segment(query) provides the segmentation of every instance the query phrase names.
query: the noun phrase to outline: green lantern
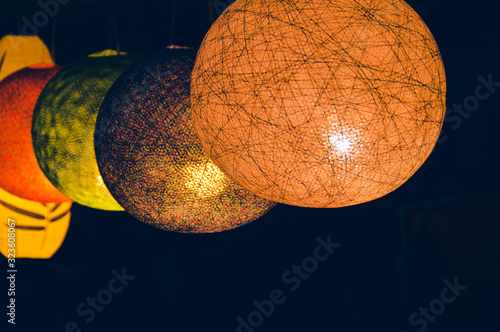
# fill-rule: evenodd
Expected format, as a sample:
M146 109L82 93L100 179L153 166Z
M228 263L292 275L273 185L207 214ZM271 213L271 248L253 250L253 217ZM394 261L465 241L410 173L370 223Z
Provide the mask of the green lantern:
M93 140L97 115L98 111L107 92L113 83L126 68L140 58L134 55L121 55L114 52L102 52L88 57L69 65L55 75L42 92L37 102L33 117L32 134L35 153L41 168L47 177L59 190L79 204L98 209L107 210L123 210L109 192L101 177L96 160Z

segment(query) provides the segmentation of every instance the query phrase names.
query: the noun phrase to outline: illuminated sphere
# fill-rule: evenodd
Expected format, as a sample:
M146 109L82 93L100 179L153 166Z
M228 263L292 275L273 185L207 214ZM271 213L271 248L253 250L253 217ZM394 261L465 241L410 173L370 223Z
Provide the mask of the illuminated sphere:
M125 210L139 220L161 229L188 233L200 233L217 232L232 229L252 221L263 215L275 204L252 194L234 183L212 163L203 151L192 126L189 93L189 84L196 51L176 49L162 51L149 56L127 69L110 90L99 112L95 133L96 155L102 176L111 193Z
M430 154L438 138L445 112L445 73L439 50L433 37L423 21L403 0L286 0L236 0L212 26L201 45L193 72L191 90L194 125L205 149L216 164L236 182L259 196L286 204L309 207L339 207L362 203L381 197L396 189L413 175Z
M98 110L108 90L124 69L137 60L136 56L125 55L111 56L87 57L67 66L54 76L42 92L36 105L33 118L32 131L33 142L36 156L41 168L47 177L59 190L79 204L98 209L107 210L123 210L111 195L102 180L95 157L93 137Z
M14 242L8 238L12 238L9 223L13 224L9 219L15 221L15 258L47 259L52 257L62 244L66 236L69 226L71 215L72 202L56 203L43 203L27 200L20 198L0 189L0 217L2 221L0 224L0 251L6 258L13 258L9 254L12 248L9 244Z
M0 123L2 123L2 130L0 130L0 175L0 187L18 197L33 201L58 203L72 201L54 187L41 170L36 159L31 136L31 127L34 107L41 92L47 83L62 67L44 64L33 68L28 68L15 72L0 82Z

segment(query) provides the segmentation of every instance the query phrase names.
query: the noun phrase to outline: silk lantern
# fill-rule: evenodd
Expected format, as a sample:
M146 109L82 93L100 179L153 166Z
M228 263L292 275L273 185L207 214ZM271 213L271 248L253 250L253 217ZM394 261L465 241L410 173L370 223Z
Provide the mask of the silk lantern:
M58 203L72 201L54 187L41 170L36 159L31 136L31 127L34 107L41 92L50 79L62 68L51 64L40 64L23 69L12 74L0 82L0 120L2 127L0 134L0 172L2 176L0 180L0 187L14 195L31 201Z
M443 63L436 43L422 19L403 0L309 0L266 0L258 1L236 0L213 25L202 42L193 72L191 95L195 128L205 149L214 162L238 184L262 197L286 204L309 207L339 207L362 203L378 198L396 189L415 173L430 154L438 138L444 117L446 84Z
M53 61L46 46L38 36L21 36L5 35L0 41L0 80L1 80L10 74L25 67L39 63L53 64Z
M79 204L98 209L107 210L123 210L109 192L100 175L95 157L93 137L98 110L107 92L112 84L125 68L138 59L135 55L113 55L111 56L87 57L67 66L56 74L43 90L35 107L32 128L32 134L35 153L40 167L49 180L63 193Z
M251 194L234 183L212 163L203 151L192 126L189 93L189 81L196 54L195 50L167 49L143 59L126 70L113 85L106 97L99 112L95 134L96 156L103 179L112 194L125 210L141 221L161 229L182 232L200 233L217 232L235 228L255 220L276 204Z
M17 258L33 258L46 259L52 257L62 244L65 238L68 229L71 216L70 209L73 203L65 202L60 204L54 203L43 203L31 201L20 198L0 189L0 217L2 221L0 224L0 252L7 258L13 258L12 253ZM9 224L16 226L11 228Z

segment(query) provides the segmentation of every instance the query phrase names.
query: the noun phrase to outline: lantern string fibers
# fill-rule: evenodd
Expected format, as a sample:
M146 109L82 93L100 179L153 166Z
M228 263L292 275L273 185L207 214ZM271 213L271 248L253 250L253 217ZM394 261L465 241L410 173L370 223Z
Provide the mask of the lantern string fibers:
M140 57L133 55L115 55L117 52L101 52L78 61L67 66L53 77L42 92L35 107L32 126L32 134L36 157L41 168L49 180L62 192L79 204L98 209L107 210L123 210L109 192L101 177L96 160L93 141L96 121L98 111L105 96L112 84L125 69Z
M403 0L297 0L292 1L264 0L256 1L236 0L209 29L199 50L192 77L191 93L194 125L204 148L215 164L241 186L262 197L281 203L310 207L339 207L362 203L378 198L396 189L412 176L428 157L437 141L444 117L446 88L444 68L436 42L421 18Z
M225 231L246 224L260 217L273 207L274 203L254 195L231 181L205 154L192 126L189 92L190 76L197 51L173 47L146 57L126 70L114 84L105 98L98 115L94 142L99 169L105 183L116 200L130 214L141 221L161 229L189 233L204 233Z
M0 180L0 187L14 195L24 199L46 203L59 203L72 201L54 187L41 170L36 159L31 134L31 127L34 108L38 98L43 89L49 81L62 67L49 64L39 64L18 71L10 75L0 82L0 122L2 126L0 133L0 172L2 176Z

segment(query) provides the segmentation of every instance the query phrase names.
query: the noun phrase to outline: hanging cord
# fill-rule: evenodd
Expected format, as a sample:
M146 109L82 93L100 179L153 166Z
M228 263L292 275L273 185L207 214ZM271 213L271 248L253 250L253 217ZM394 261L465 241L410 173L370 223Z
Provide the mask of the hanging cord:
M55 58L55 45L56 27L56 17L54 17L52 23L52 25L51 48L50 52L52 60L54 64L56 63Z
M175 14L176 4L176 0L174 0L173 3L172 16L170 34L170 45L173 46L173 40L174 30Z
M214 11L213 2L212 0L208 0L209 12L210 18L212 25L215 21L215 16Z
M106 49L111 49L111 45L112 31L111 15L111 13L108 17L108 40Z
M128 33L127 31L128 39L128 49L132 54L134 51L134 49L132 39L132 21L131 16L132 18L131 10L132 6L129 1L125 3L129 4L127 6L127 25Z
M65 26L67 26L67 18L63 15L61 18L60 23L62 26L61 30L62 32L62 45L64 45L64 49L63 47L64 53L64 63L68 63L69 56L68 51L68 33L66 29L65 30Z
M110 26L114 33L116 40L116 50L119 55L120 53L120 49L119 36L117 27L116 22L113 14L111 10L110 15ZM111 33L110 31L109 44L111 44L110 39L111 41Z

